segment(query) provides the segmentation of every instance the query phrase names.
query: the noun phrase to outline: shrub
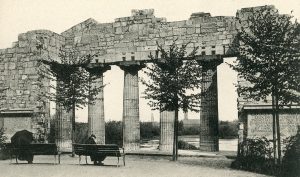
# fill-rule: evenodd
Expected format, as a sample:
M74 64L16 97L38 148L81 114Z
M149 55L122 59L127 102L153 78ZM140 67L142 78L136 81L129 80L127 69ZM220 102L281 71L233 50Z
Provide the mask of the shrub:
M142 140L145 139L152 139L159 138L160 134L160 127L158 126L153 125L153 123L151 122L140 122L140 136Z
M55 143L55 135L56 137L55 132L56 134L55 130L56 126L55 128L55 119L51 119L50 122L50 128L49 133L47 139L49 143Z
M7 139L7 138L4 134L4 130L2 127L0 130L0 160L4 160L9 158L9 157L8 153L9 154L6 149L5 147L5 143Z
M122 133L122 122L120 121L108 121L110 122L106 122L105 127L105 138L106 144L116 144L120 146L121 147L123 146Z
M298 129L298 131L296 135L289 138L288 137L285 153L283 159L282 158L281 176L298 177L300 176L300 134L300 129Z
M230 139L239 137L238 136L238 121L231 121L233 122L227 121L220 121L219 124L219 138L226 139Z
M272 157L273 149L270 145L270 141L267 139L263 137L264 138L247 139L240 144L241 149L241 153L238 156L236 160L232 163L232 167L235 168L260 173L269 174L271 175L276 174L277 167L274 164L274 158Z
M180 140L178 142L178 149L189 150L197 150L199 149L195 146L187 143L187 142Z
M88 134L88 124L86 123L82 123L76 122L75 125L75 143L79 143L84 144L87 140L89 135Z
M270 175L274 175L284 177L300 177L300 170L299 166L300 162L300 129L298 129L297 135L287 138L286 143L286 148L282 161L281 165L277 164L274 164L274 159L272 155L274 149L270 145L270 141L265 138L247 139L240 145L241 149L241 153L238 156L236 160L232 163L232 167L234 168L256 172Z

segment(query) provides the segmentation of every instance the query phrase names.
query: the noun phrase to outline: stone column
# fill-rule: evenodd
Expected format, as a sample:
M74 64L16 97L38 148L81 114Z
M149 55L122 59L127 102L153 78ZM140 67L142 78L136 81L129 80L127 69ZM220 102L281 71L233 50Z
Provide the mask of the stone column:
M160 136L159 149L162 151L172 152L173 148L173 144L174 138L173 140L174 134L174 128L175 112L173 111L164 111L160 113Z
M218 105L217 82L217 66L224 60L220 59L213 59L215 60L203 61L198 61L202 66L202 81L201 90L202 94L201 98L201 102L200 125L200 150L205 151L211 151L209 152L219 151L218 127Z
M68 112L61 106L57 105L56 108L56 127L55 129L56 143L58 146L60 151L65 152L72 152L72 125L71 121L72 117L72 111Z
M123 102L123 147L127 150L138 150L140 145L140 131L139 108L139 95L138 76L138 72L143 66L143 65L136 62L134 63L128 64L124 64L120 65L120 67L124 72L124 79Z
M106 66L102 65L104 66L99 66L91 68L88 69L92 77L97 77L90 82L91 88L91 89L96 88L101 88L97 95L95 96L95 100L91 100L88 105L88 133L89 135L94 134L96 137L97 144L105 144L105 126L104 107L104 103L103 82L103 73L111 68L109 67L111 66Z

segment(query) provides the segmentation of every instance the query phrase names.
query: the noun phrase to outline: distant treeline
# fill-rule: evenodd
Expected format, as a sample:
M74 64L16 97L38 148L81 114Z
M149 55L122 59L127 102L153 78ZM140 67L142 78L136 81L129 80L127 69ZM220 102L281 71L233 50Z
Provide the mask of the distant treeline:
M107 144L115 144L122 145L122 121L110 121L105 123L105 139ZM140 134L141 140L159 139L160 135L160 129L159 124L155 123L147 122L140 122ZM228 122L230 121L219 121L219 137L226 139L237 138L238 126L238 122L236 121ZM84 143L88 136L88 123L76 123L75 130L76 128L75 143ZM190 127L184 128L182 120L179 123L179 136L186 135L199 135L200 131L200 127L196 126L194 127ZM54 142L55 133L54 132L54 124L51 125L52 129L49 138L50 142Z

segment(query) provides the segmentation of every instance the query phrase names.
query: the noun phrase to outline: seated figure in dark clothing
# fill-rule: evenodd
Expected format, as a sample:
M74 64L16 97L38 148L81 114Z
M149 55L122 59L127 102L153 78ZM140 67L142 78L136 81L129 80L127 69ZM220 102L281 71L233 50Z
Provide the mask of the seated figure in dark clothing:
M93 161L95 165L103 165L102 161L107 157L102 155L96 154L95 154L90 156L91 160L92 161ZM96 144L96 136L93 134L92 134L85 143L86 144Z
M17 148L22 146L31 144L34 140L33 135L33 133L26 130L22 130L17 132L11 137L11 143ZM19 154L17 158L20 160L25 160L29 162L27 163L32 163L33 161L33 154L32 154L30 149L23 149L19 151Z

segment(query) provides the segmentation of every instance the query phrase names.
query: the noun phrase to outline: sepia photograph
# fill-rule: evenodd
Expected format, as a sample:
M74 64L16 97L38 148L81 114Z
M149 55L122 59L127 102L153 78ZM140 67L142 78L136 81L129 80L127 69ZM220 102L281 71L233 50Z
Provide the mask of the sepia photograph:
M0 0L0 177L183 177L300 177L300 23L300 0L126 0Z

